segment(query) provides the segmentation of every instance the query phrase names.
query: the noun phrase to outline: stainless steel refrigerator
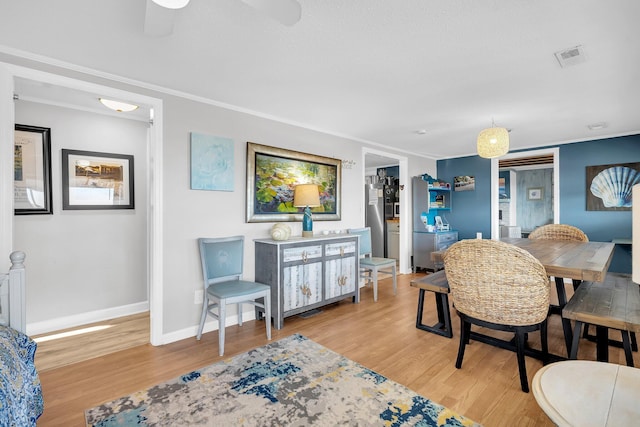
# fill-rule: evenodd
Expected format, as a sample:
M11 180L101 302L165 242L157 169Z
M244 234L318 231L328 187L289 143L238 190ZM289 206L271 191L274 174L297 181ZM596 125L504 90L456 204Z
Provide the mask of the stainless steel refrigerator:
M372 256L377 257L387 257L387 244L386 240L387 236L386 224L386 220L394 218L394 204L397 199L397 186L379 183L373 184L365 184L365 225L371 228L372 252Z

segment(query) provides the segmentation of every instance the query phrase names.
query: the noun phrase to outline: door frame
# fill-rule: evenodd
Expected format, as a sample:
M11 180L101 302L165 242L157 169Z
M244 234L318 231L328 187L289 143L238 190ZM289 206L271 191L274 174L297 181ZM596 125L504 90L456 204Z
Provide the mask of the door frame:
M163 101L159 99L136 93L20 66L0 61L0 95L5 101L0 101L0 137L11 144L0 144L0 188L4 197L0 197L0 229L3 237L0 241L0 256L7 260L13 249L13 170L15 110L13 98L16 77L96 94L117 99L127 99L139 104L149 106L152 115L147 136L147 194L147 259L147 285L150 314L150 338L152 346L164 344L163 333L163 314L162 233L162 216L163 206L162 191Z
M399 245L400 247L399 274L408 274L412 272L409 263L409 246L411 241L410 236L411 230L410 223L411 219L408 207L410 206L408 194L410 190L408 172L408 158L400 155L378 150L368 147L362 147L362 172L363 176L361 189L363 189L366 182L366 162L365 160L366 154L373 154L397 160L399 165L399 184L402 188L399 192L400 214L400 240ZM366 196L364 191L361 191L362 196L360 206L362 206L362 224L365 223L365 214L364 207L366 203Z
M500 158L495 158L491 159L491 236L492 240L500 240L499 211L499 160L504 159L514 159L535 156L552 154L554 159L553 166L553 208L554 224L559 223L560 213L560 196L559 163L560 163L558 147L526 151L510 153Z

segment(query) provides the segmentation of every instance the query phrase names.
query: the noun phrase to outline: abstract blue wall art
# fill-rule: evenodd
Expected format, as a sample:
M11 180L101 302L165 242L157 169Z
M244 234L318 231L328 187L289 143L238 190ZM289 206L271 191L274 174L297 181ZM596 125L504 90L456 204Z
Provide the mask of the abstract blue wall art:
M234 191L234 144L233 140L227 138L202 134L191 132L191 189L198 190Z

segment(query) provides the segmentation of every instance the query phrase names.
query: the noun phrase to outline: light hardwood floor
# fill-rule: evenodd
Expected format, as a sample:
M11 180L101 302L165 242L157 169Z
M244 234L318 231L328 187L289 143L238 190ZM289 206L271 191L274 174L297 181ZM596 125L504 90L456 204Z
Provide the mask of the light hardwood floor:
M80 327L61 330L46 334L36 335L32 337L38 344L35 361L36 366L39 372L57 368L145 344L150 342L150 328L149 313L146 312L111 320L84 325Z
M283 330L273 330L273 340L299 333L397 382L486 426L549 426L553 425L539 408L532 393L523 393L520 388L516 358L514 353L472 341L467 348L462 369L458 370L454 365L458 347L459 318L453 313L454 339L449 339L414 328L418 290L408 285L413 275L399 275L397 297L392 294L390 280L380 281L379 302L374 303L370 287L362 289L360 304L352 304L349 299L325 308L321 313L305 319L298 316L285 319ZM84 426L84 410L102 403L170 379L267 343L263 321L250 321L241 326L228 326L224 358L217 355L217 332L206 333L201 341L191 338L159 347L147 344L55 369L46 370L40 374L46 408L37 426ZM556 354L566 354L559 317L551 316L549 328L549 349ZM595 344L582 339L578 358L595 361ZM436 316L432 295L427 296L425 322L435 322ZM538 360L526 358L529 381L543 364ZM622 349L610 349L610 362L625 364ZM539 334L530 334L530 345L539 347ZM634 353L636 367L640 361L638 354Z

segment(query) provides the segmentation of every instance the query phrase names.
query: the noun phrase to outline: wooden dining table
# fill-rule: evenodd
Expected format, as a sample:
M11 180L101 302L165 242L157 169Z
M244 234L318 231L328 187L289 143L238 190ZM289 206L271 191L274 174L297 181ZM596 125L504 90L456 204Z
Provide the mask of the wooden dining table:
M575 284L584 281L603 282L613 257L615 244L611 242L598 242L594 241L584 242L561 240L531 239L525 238L501 238L500 241L514 245L525 250L541 262L549 276L554 276L558 295L559 309L555 312L560 312L566 303L566 294L564 284L564 279L572 279ZM569 319L563 319L563 327L568 355L571 347L573 334ZM432 252L432 259L442 261L442 252Z
M611 242L581 242L561 240L554 240L519 238L502 238L501 241L517 246L529 252L543 264L548 275L561 278L568 278L577 280L601 282L605 280L605 276L613 257L615 244Z

